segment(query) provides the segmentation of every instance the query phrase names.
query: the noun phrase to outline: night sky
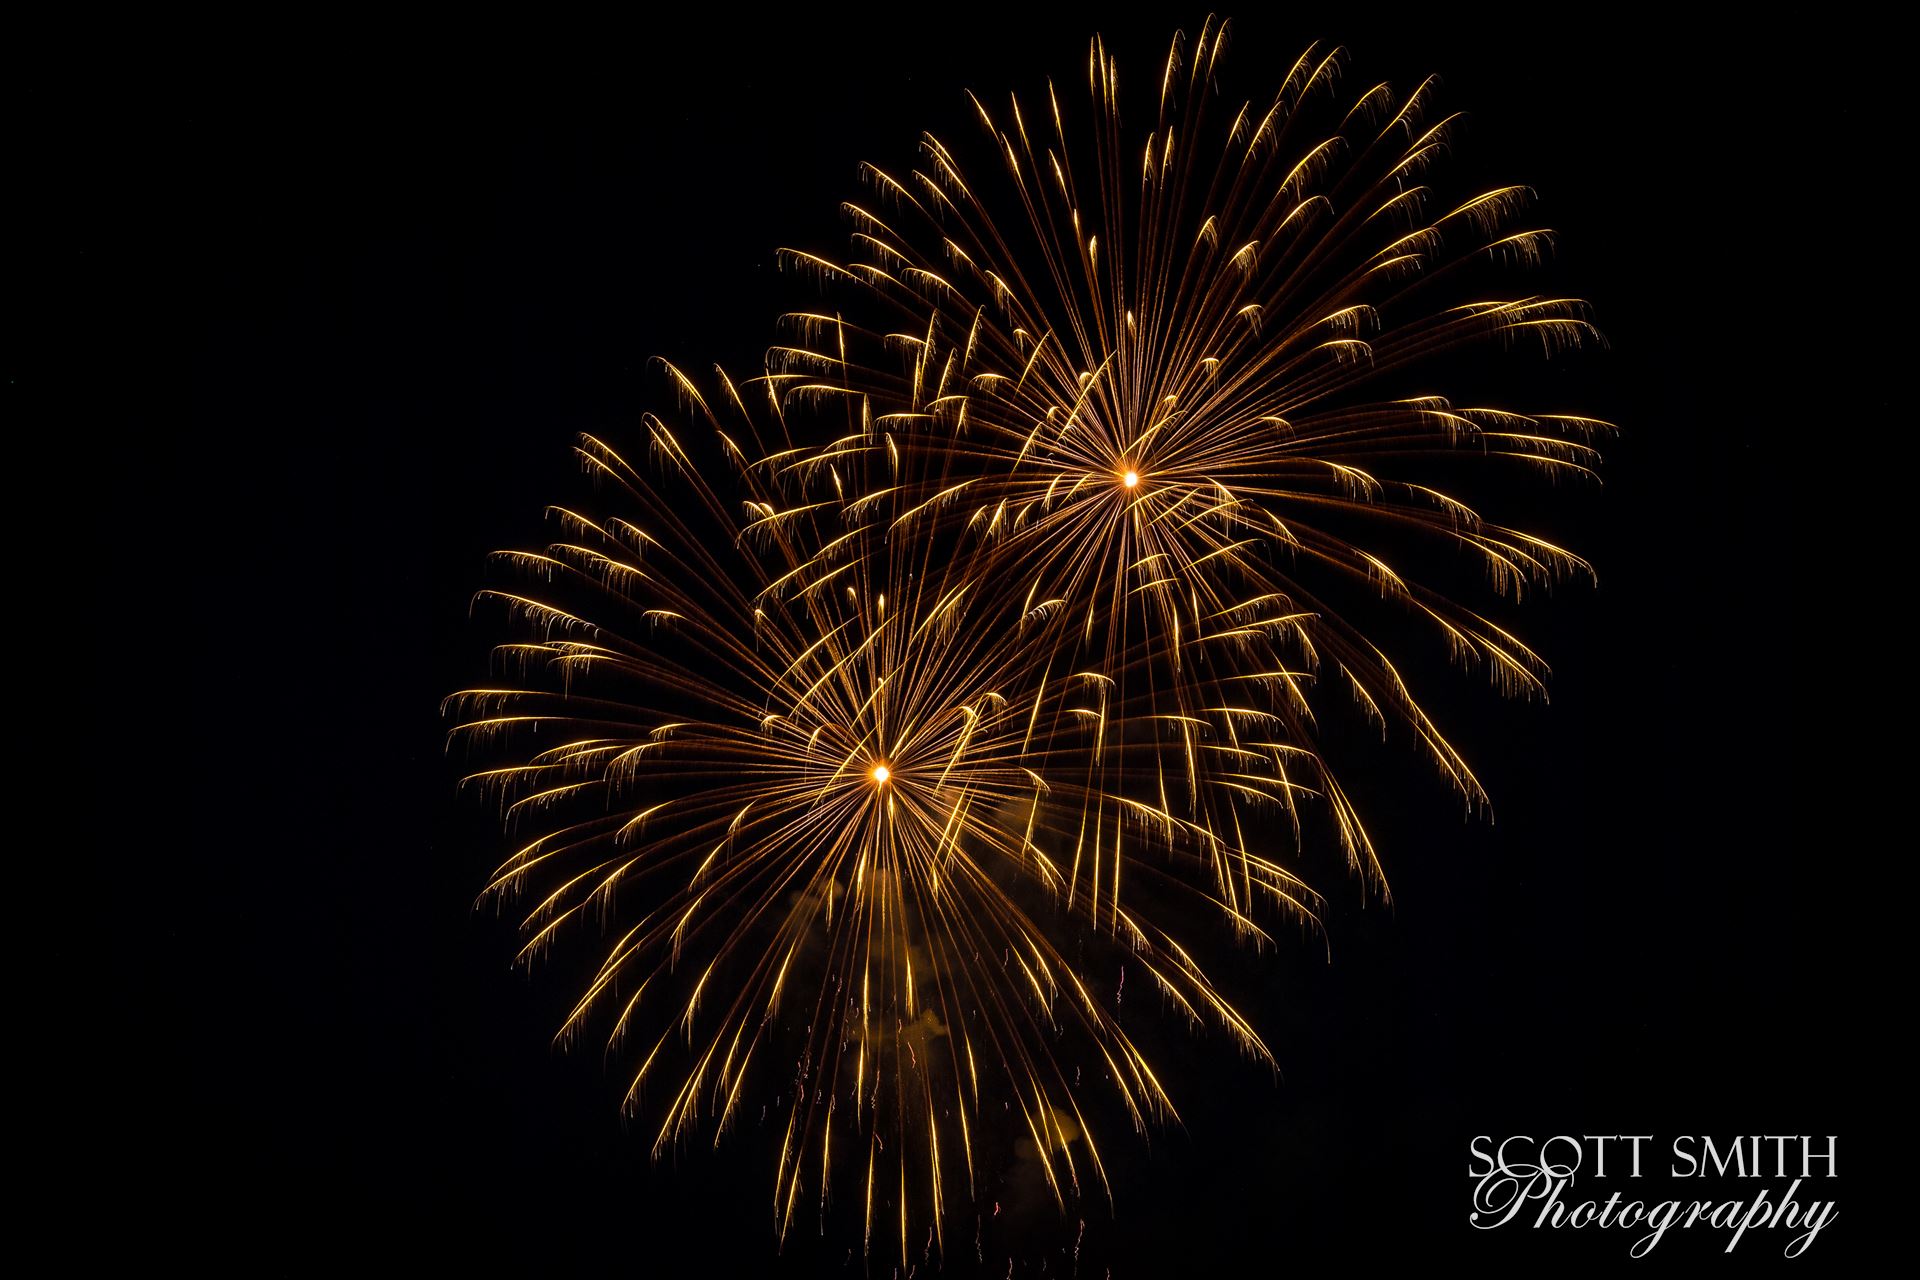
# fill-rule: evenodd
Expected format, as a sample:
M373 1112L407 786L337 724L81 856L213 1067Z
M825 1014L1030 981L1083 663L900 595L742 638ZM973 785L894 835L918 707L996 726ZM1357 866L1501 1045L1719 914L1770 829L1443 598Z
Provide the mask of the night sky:
M235 56L177 31L178 53L21 92L28 128L100 128L109 199L87 213L71 286L128 355L109 376L137 404L120 463L114 596L140 624L141 770L115 797L165 824L114 885L138 918L139 951L108 995L128 1078L99 1190L144 1250L267 1274L337 1265L648 1274L861 1274L851 1223L774 1256L768 1154L755 1134L659 1168L615 1114L624 1076L548 1040L575 991L567 965L512 971L513 923L472 907L503 846L482 807L455 797L438 700L483 675L494 631L467 616L489 550L542 538L541 507L591 492L566 451L576 431L620 433L667 396L649 357L746 370L771 339L774 315L817 295L772 265L778 245L837 253L860 159L907 164L921 128L973 140L963 90L1083 84L1086 36L1103 30L1138 90L1195 10L1132 23L1094 14L936 25L919 8L881 21L775 26L740 18L626 31L256 32ZM1390 910L1328 873L1328 936L1234 964L1232 988L1283 1062L1278 1081L1215 1038L1170 1035L1161 1052L1187 1124L1143 1145L1110 1132L1118 1210L1088 1205L1079 1275L1280 1274L1293 1265L1448 1260L1487 1267L1626 1262L1622 1235L1470 1230L1466 1145L1476 1133L1840 1134L1849 1061L1865 1043L1829 995L1848 986L1847 884L1801 828L1809 766L1792 726L1808 693L1777 499L1796 467L1753 318L1777 313L1787 281L1768 221L1725 216L1761 145L1724 115L1755 54L1735 43L1607 25L1575 32L1440 13L1410 24L1342 8L1237 16L1224 81L1257 96L1312 38L1349 47L1348 84L1443 74L1441 105L1469 112L1448 175L1531 185L1561 242L1542 283L1593 299L1607 350L1505 365L1500 398L1616 420L1601 487L1523 483L1498 497L1499 514L1581 551L1600 573L1506 616L1554 667L1551 704L1508 702L1437 664L1421 688L1494 797L1496 822L1472 821L1412 751L1378 750L1353 782L1396 893ZM1077 1227L1009 1202L979 1274L1072 1275ZM1664 1243L1654 1263L1697 1263L1723 1241L1704 1232ZM947 1271L975 1274L972 1219L950 1225ZM1829 1265L1851 1247L1845 1224L1815 1247ZM1776 1245L1753 1241L1735 1262L1777 1264Z

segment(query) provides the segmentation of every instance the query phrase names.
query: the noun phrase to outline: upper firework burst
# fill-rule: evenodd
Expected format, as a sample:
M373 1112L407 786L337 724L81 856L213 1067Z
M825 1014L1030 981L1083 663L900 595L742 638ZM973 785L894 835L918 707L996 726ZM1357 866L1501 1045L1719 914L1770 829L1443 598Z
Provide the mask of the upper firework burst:
M1510 693L1541 690L1545 664L1509 631L1394 563L1421 541L1458 549L1482 567L1493 592L1508 595L1588 568L1579 557L1538 537L1494 523L1430 476L1435 455L1485 467L1504 458L1552 472L1591 474L1595 419L1455 403L1430 385L1448 372L1440 356L1470 343L1523 344L1544 355L1598 338L1578 300L1525 293L1465 294L1487 267L1522 272L1537 262L1552 233L1522 221L1529 193L1514 185L1443 201L1423 177L1444 151L1454 116L1433 116L1431 79L1404 96L1382 83L1344 97L1335 85L1340 54L1311 48L1290 66L1271 102L1228 103L1215 88L1227 28L1210 20L1189 51L1177 37L1152 92L1151 128L1124 127L1115 64L1096 38L1086 67L1091 103L1074 111L1050 83L1041 99L973 104L992 146L982 167L929 134L920 168L900 175L868 166L872 200L849 204L855 256L840 263L789 250L784 260L828 279L833 309L791 315L773 364L788 375L786 395L843 415L843 435L816 454L820 474L859 484L898 538L941 538L1001 589L1008 622L1026 630L1050 670L1101 682L1102 770L1125 769L1092 789L1237 838L1275 802L1300 840L1303 803L1316 800L1353 867L1382 885L1371 841L1319 745L1318 716L1335 701L1407 732L1472 803L1485 798L1471 768L1420 706L1390 655L1411 620ZM1231 904L1244 887L1223 860L1218 891ZM1117 815L1095 816L1094 828L1117 832Z

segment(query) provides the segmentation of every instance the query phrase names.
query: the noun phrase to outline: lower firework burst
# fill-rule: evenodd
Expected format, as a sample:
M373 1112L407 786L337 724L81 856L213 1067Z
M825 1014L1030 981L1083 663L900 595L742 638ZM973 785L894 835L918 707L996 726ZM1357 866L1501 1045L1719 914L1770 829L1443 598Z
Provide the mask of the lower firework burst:
M1048 681L1018 632L979 624L986 585L919 543L862 522L860 501L812 500L781 492L779 456L749 456L740 441L785 435L775 377L737 387L721 375L713 403L675 372L684 400L715 447L649 417L645 468L589 436L577 454L615 499L616 515L551 509L561 533L547 548L498 556L515 583L482 593L522 634L496 651L513 680L450 698L454 743L487 759L467 782L495 796L524 842L493 877L485 897L525 903L523 962L570 934L600 937L603 958L558 1034L564 1042L598 1026L632 1066L627 1109L651 1117L656 1157L710 1128L715 1142L746 1111L772 1115L783 1128L772 1206L783 1239L808 1193L824 1215L832 1188L853 1186L867 1240L896 1237L904 1260L918 1220L936 1247L950 1206L976 1197L975 1152L983 1123L1030 1138L1058 1202L1107 1188L1102 1154L1076 1085L1102 1079L1138 1129L1172 1114L1171 1098L1085 968L1087 949L1118 946L1186 1019L1222 1025L1248 1053L1271 1062L1267 1049L1156 914L1172 893L1112 905L1104 933L1063 946L1075 895L1097 893L1101 872L1071 856L1092 785L1066 730L1087 714L1074 681ZM1217 835L1164 829L1165 839L1112 848L1108 872L1186 889L1228 843ZM1315 902L1284 869L1249 850L1231 848L1260 897L1303 919ZM1165 815L1115 795L1143 827L1166 828ZM719 469L746 497L731 504L708 477Z

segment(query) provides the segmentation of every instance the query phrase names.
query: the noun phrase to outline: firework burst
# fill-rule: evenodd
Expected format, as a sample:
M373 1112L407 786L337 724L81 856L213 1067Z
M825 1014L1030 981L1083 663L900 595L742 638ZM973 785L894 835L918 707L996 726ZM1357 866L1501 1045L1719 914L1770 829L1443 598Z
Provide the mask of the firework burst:
M655 417L646 426L653 468L636 467L600 439L582 439L579 458L620 497L618 518L554 509L560 540L498 557L525 585L484 592L524 633L497 653L517 682L454 695L455 740L510 762L473 773L467 783L497 796L511 825L538 832L495 873L487 897L526 899L524 961L582 921L607 934L606 956L559 1033L567 1041L602 1016L612 1050L634 1040L628 1107L639 1115L652 1081L661 1097L656 1156L712 1121L715 1141L737 1119L749 1080L784 1080L775 1212L783 1237L810 1183L824 1206L838 1166L851 1167L868 1239L896 1224L903 1257L918 1203L937 1239L952 1182L974 1194L974 1132L985 1102L1031 1139L1059 1202L1106 1187L1101 1154L1074 1089L1086 1066L1108 1083L1138 1129L1172 1114L1171 1101L1114 1012L1054 940L1078 885L1060 857L1060 815L1088 807L1058 757L1072 749L1041 728L1059 722L1073 686L1037 679L1020 639L977 625L972 602L984 584L851 518L841 503L797 503L761 478L782 471L777 458L753 462L736 441L757 437L742 394L722 376L717 393L731 430L690 381L674 375L745 497L731 510L674 427ZM1118 917L1126 955L1188 1019L1222 1025L1246 1051L1271 1062L1267 1048L1154 916L1153 900ZM1305 914L1313 901L1283 868L1245 852L1268 898ZM746 384L781 431L774 378ZM1158 859L1133 871L1174 884Z
M1106 1188L1105 1164L1079 1086L1089 1074L1144 1133L1173 1103L1087 964L1098 953L1138 966L1173 1012L1270 1063L1271 1053L1176 935L1188 899L1223 914L1240 939L1266 943L1274 920L1311 924L1319 902L1290 868L1322 829L1369 886L1385 891L1373 843L1321 745L1320 719L1338 708L1408 734L1472 804L1481 784L1414 697L1380 637L1413 621L1508 692L1539 692L1545 664L1506 629L1394 564L1394 548L1424 543L1470 557L1501 596L1587 571L1573 553L1490 520L1429 480L1432 460L1590 475L1596 420L1471 406L1409 383L1463 344L1535 344L1549 354L1596 338L1579 301L1519 293L1459 297L1487 269L1531 266L1551 233L1519 223L1528 193L1513 186L1442 202L1423 176L1444 149L1452 118L1432 116L1432 87L1336 92L1337 54L1303 53L1269 103L1230 107L1214 86L1227 31L1211 20L1190 47L1177 38L1157 81L1152 128L1125 133L1114 64L1096 39L1079 123L1050 84L1040 105L974 103L995 157L981 176L936 138L903 177L868 168L873 200L853 206L855 257L783 256L830 283L834 307L791 315L761 377L703 384L671 370L681 413L646 419L640 463L589 437L577 451L612 503L605 514L555 508L552 545L498 556L513 584L483 593L516 632L497 652L503 680L450 698L455 744L486 759L467 782L497 799L519 844L485 895L523 904L526 961L571 932L603 938L603 958L559 1033L567 1041L598 1027L632 1067L628 1109L649 1119L656 1155L757 1113L782 1127L772 1209L783 1239L801 1210L852 1186L867 1239L940 1241L945 1215L978 1195L983 1130L1030 1139L1058 1203Z
M1455 298L1476 268L1535 264L1551 231L1517 223L1530 193L1510 185L1442 204L1423 176L1444 151L1455 117L1432 118L1430 80L1401 98L1385 83L1345 99L1335 91L1340 54L1311 48L1292 65L1270 103L1224 104L1214 85L1227 27L1209 21L1190 51L1177 37L1157 83L1157 117L1143 138L1122 129L1115 63L1095 39L1087 66L1091 99L1077 128L1051 83L1040 103L974 104L994 160L977 176L937 137L923 139L924 165L900 177L869 165L870 203L848 203L856 256L841 263L789 250L784 260L833 284L837 311L793 313L774 363L795 376L787 394L845 408L847 433L819 453L835 484L866 453L870 503L884 504L894 537L942 538L1010 593L1003 607L1043 665L1102 679L1105 737L1090 794L1153 806L1164 821L1233 833L1236 848L1275 804L1295 845L1303 840L1303 803L1318 801L1351 865L1385 890L1372 842L1319 746L1318 718L1336 702L1410 734L1472 805L1486 800L1477 778L1345 600L1389 602L1388 628L1410 615L1507 692L1540 693L1546 665L1509 630L1394 567L1395 549L1422 538L1466 553L1502 595L1589 571L1582 559L1538 537L1488 521L1466 502L1412 476L1431 461L1515 460L1554 473L1591 475L1598 420L1457 405L1438 393L1382 394L1463 344L1526 342L1548 353L1598 339L1579 300L1528 295ZM1216 889L1232 905L1246 897L1245 869L1219 861ZM1118 814L1096 811L1086 824L1095 848Z

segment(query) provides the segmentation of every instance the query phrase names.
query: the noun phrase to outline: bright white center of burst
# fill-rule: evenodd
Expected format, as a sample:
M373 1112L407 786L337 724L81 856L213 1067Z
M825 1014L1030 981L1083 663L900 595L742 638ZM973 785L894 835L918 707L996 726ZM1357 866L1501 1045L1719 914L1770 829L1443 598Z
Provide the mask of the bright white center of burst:
M885 784L891 776L891 770L884 764L876 764L871 771L871 777L876 784Z
M1140 478L1137 472L1133 470L1126 470L1121 478L1124 486L1130 489L1134 488L1139 484Z

